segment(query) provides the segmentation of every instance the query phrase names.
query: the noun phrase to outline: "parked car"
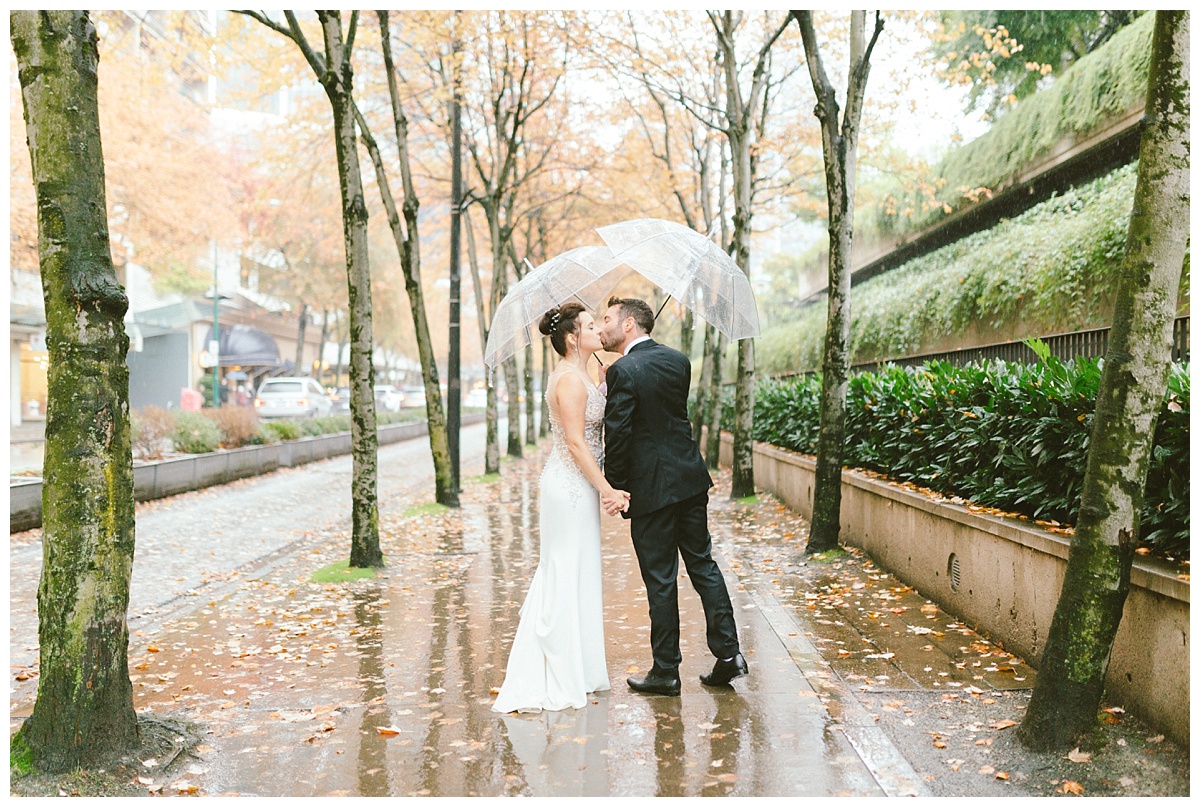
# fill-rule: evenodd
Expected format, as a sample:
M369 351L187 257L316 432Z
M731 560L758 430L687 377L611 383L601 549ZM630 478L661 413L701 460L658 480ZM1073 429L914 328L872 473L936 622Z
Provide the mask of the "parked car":
M378 384L374 386L375 400L377 408L390 412L398 412L403 405L404 401L404 396L402 392L392 385L384 384L380 385Z
M325 391L314 379L306 377L279 377L266 380L259 388L253 404L261 418L289 417L313 417L331 414L332 405Z
M331 414L345 414L350 412L350 389L347 385L337 388L328 395L331 403Z
M487 392L485 388L479 387L470 390L463 399L462 405L466 408L475 408L482 409L486 408L487 402Z
M405 387L402 391L402 407L407 408L424 408L426 405L426 389L422 386Z

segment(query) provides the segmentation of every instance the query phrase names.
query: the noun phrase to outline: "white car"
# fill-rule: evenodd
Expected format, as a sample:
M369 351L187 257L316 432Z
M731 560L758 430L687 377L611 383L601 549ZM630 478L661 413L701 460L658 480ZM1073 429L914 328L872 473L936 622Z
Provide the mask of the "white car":
M374 388L374 395L377 409L389 412L398 412L404 403L404 395L395 386L387 384L377 384Z
M253 404L261 418L312 417L329 415L331 411L331 403L326 392L314 379L306 377L279 377L266 380L259 388Z
M481 409L486 408L487 402L487 392L485 388L472 388L463 399L462 406L468 408L476 408Z
M410 386L404 388L402 392L402 401L401 405L405 408L422 408L426 406L426 394L425 387L421 386Z

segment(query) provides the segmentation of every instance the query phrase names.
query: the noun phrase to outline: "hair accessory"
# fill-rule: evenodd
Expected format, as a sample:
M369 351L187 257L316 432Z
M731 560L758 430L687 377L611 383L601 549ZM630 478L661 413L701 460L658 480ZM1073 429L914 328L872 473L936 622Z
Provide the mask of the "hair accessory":
M551 315L550 320L550 324L552 330L556 328L561 318L561 314L559 310L556 309Z

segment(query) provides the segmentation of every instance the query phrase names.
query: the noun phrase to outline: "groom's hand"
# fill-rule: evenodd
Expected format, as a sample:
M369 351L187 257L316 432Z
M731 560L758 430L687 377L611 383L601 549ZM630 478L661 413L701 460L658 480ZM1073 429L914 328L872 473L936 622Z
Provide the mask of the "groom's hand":
M602 505L606 514L610 516L614 516L628 509L630 496L627 492L620 490L615 490L610 494L602 497Z

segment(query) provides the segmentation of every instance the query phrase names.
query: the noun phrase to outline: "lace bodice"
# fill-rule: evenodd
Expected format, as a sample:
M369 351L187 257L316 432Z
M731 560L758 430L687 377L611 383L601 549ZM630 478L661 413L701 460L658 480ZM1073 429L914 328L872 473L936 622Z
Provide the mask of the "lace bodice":
M551 374L545 393L550 415L550 429L553 443L550 457L543 472L543 485L547 482L547 475L552 474L570 486L576 496L587 490L594 490L583 475L571 454L565 441L557 399L555 392L559 380L568 373L575 373L584 382L588 393L584 415L584 440L598 466L603 467L603 422L605 407L605 397L591 380L582 370L564 363Z

